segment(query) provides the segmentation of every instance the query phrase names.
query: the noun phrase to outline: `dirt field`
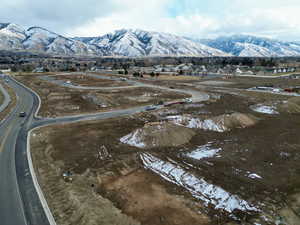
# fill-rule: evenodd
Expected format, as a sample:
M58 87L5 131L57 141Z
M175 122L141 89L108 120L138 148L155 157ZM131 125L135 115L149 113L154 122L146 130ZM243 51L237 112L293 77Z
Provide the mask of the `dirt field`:
M41 185L58 224L82 225L103 224L134 224L157 225L171 224L228 225L272 225L276 224L295 225L300 224L300 141L297 134L300 130L300 114L281 111L279 106L287 101L292 97L237 90L235 88L244 88L265 82L265 80L231 80L234 89L221 92L214 86L209 88L211 97L207 102L171 106L155 112L143 113L134 116L98 121L92 121L66 125L55 125L34 131L31 140L33 160ZM158 135L162 138L174 138L171 134L174 129L170 126L160 126L173 118L177 124L181 122L180 117L189 118L180 131L190 133L188 141L175 146L168 145L164 147L153 145L146 147L141 141L147 142L144 138L155 138L154 129L144 129L139 133L135 132L146 126L151 126L160 128L171 127L172 131L165 131L169 135ZM229 131L223 128L226 124L217 125L212 118L223 116L228 119L233 115L247 115L257 121L249 126L241 126L235 122ZM267 80L275 85L289 85L290 80ZM170 143L170 141L159 140L163 143ZM136 134L143 135L142 139ZM205 86L200 89L207 90Z
M54 117L87 113L93 113L115 109L131 108L131 107L154 104L158 103L160 101L164 101L162 102L178 99L182 99L190 96L184 94L160 90L161 89L156 89L141 87L124 89L102 90L87 90L73 89L57 85L50 82L39 79L37 76L17 76L16 78L37 92L41 98L42 102L41 109L38 115L45 117Z
M224 86L234 88L240 88L245 89L257 86L274 85L274 87L279 87L284 88L292 86L299 86L300 84L300 80L298 79L278 78L264 78L244 77L232 77L229 79L225 79L219 78L210 80L207 84L207 82L199 82L198 84L210 86L217 86L221 87Z
M203 224L212 224L207 216L198 210L205 210L189 199L172 192L174 188L151 173L142 169L137 156L139 152L135 148L124 145L120 145L119 141L109 134L114 129L113 135L121 136L144 124L144 120L151 121L153 116L142 115L140 119L127 118L112 120L105 122L93 122L78 124L80 129L90 138L83 140L81 132L74 132L74 127L70 126L59 127L61 132L68 130L78 137L71 138L71 134L66 137L59 132L53 137L55 127L51 127L34 132L32 139L33 158L35 162L40 162L35 164L40 180L50 205L54 212L58 224L93 224L94 220L101 224L111 224L110 218L114 217L114 224ZM71 170L73 182L65 182L62 178L62 173ZM72 203L84 198L85 209L89 211L87 216L78 204ZM105 146L108 150L108 154L99 157L100 146ZM70 213L87 219L67 219ZM64 139L55 141L58 145L50 143L60 137ZM55 151L59 149L64 151ZM40 160L42 158L48 160Z
M184 76L180 75L182 76L165 75L158 75L160 76L156 79L163 81L163 80L178 81L195 81L200 79L201 78L190 76Z

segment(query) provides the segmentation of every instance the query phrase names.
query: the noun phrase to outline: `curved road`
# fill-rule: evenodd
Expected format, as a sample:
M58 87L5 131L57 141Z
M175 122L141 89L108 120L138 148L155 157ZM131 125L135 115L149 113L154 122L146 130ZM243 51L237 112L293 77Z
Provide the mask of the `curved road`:
M47 204L41 201L40 195L44 195L40 192L38 194L34 181L35 177L31 174L30 169L31 161L28 161L27 148L27 140L29 131L37 127L60 123L73 122L88 120L105 119L135 114L139 112L145 111L146 107L138 107L129 109L113 111L102 113L47 119L34 117L39 106L39 98L32 92L9 77L9 84L14 90L18 98L17 105L12 112L0 126L0 181L0 211L1 225L52 225L56 223L50 223L51 219L47 211ZM192 90L198 101L207 99L206 94L198 93L197 95ZM22 111L28 112L26 118L21 118L17 115Z
M36 192L29 172L26 154L26 146L27 132L33 120L33 113L36 109L38 104L35 97L29 92L9 78L10 80L9 84L14 90L17 96L19 97L17 105L12 112L0 126L0 131L1 135L0 140L0 190L0 211L1 225L47 225L49 224ZM21 118L17 115L22 111L28 112L28 116L25 118Z
M192 96L191 98L193 102L196 102L205 101L209 99L209 95L205 93L198 91L189 90L185 89L171 89L167 87L163 86L153 85L131 80L127 80L125 81L133 86L108 87L91 87L76 85L70 84L66 84L65 81L53 78L54 77L58 77L61 75L57 75L55 76L40 76L39 78L46 81L53 83L60 86L74 89L91 90L110 90L134 88L143 87L156 89L160 89L166 91L188 94ZM120 81L120 79L112 77L104 76L93 74L85 74L85 76L89 76L94 78L105 79L111 80ZM65 75L76 75L78 74L74 74L70 73L71 74L62 74Z

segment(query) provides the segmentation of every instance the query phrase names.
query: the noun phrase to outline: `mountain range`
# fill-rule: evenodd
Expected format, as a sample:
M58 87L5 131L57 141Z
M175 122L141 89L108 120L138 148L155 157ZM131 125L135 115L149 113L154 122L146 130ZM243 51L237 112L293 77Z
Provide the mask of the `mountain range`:
M228 37L220 37L216 39L212 40L200 40L199 43L205 44L209 46L223 51L231 55L245 57L249 56L254 57L279 57L296 56L300 56L300 43L294 42L287 42L266 38L258 37L247 35L235 35Z
M197 40L161 32L152 32L140 30L124 29L115 31L105 35L97 37L66 37L41 27L31 27L27 30L21 26L11 23L0 23L0 49L11 50L22 50L40 52L58 55L120 56L134 57L151 56L194 56L203 57L220 56L263 57L271 57L300 56L300 42L287 42L253 36L239 35L208 40Z

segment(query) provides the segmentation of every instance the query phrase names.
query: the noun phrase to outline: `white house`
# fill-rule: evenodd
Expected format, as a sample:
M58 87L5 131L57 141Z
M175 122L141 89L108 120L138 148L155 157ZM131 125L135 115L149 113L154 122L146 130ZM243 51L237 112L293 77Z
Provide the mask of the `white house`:
M242 74L242 70L241 72L240 68L237 68L235 72L237 73L235 74Z

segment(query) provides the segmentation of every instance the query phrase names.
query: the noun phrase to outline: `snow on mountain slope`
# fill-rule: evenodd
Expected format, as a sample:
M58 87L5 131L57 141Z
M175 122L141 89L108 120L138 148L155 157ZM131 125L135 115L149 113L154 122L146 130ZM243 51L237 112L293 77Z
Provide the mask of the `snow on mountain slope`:
M44 52L52 54L67 55L86 55L109 56L127 56L131 57L150 56L197 56L201 57L220 56L229 56L233 55L238 56L263 57L294 56L300 56L300 42L286 42L252 36L242 35L237 35L229 37L221 37L214 40L195 40L170 34L159 32L151 32L140 30L123 29L98 37L84 37L68 38L40 27L32 27L27 30L18 25L10 23L0 23L0 49L13 50L24 50Z
M120 31L122 32L121 34L117 33L116 34L112 36L108 36L100 42L100 46L102 46L107 49L115 55L131 56L130 57L145 55L143 54L144 50L144 46L136 36L131 32L126 32Z
M74 54L83 55L91 55L96 54L96 47L87 45L82 42L64 37L55 33L39 27L31 27L26 32L26 38L23 43L25 49L39 51L44 51L48 53L57 54L70 55Z
M253 44L245 43L236 43L235 48L236 46L236 49L240 48L241 50L239 54L239 56L244 57L250 56L257 57L262 57L276 56L273 52L268 49L267 48L258 46Z
M5 23L0 23L0 49L23 49L22 40L24 40L26 36L25 35L25 29L22 28L22 27L15 24Z
M271 39L252 36L246 35L235 35L228 37L221 37L214 40L206 40L201 42L206 44L211 47L216 48L236 56L262 57L269 57L274 56L272 57L291 56L300 56L300 44L295 42L285 42Z
M32 27L27 30L19 26L12 24L0 24L0 49L23 49L31 51L38 51L52 54L71 55L86 55L127 56L131 57L148 56L227 56L228 54L216 49L209 47L186 38L164 33L154 32L150 32L139 30L120 30L100 37L90 38L68 38L40 27Z
M172 56L178 56L182 55L191 56L223 56L230 55L221 51L204 45L193 41L186 38L164 33L154 32L150 32L139 30L118 30L113 33L105 35L101 37L89 38L79 38L76 40L81 40L87 43L96 45L100 48L104 48L113 55L130 56L153 56L157 55L161 56L165 55Z

